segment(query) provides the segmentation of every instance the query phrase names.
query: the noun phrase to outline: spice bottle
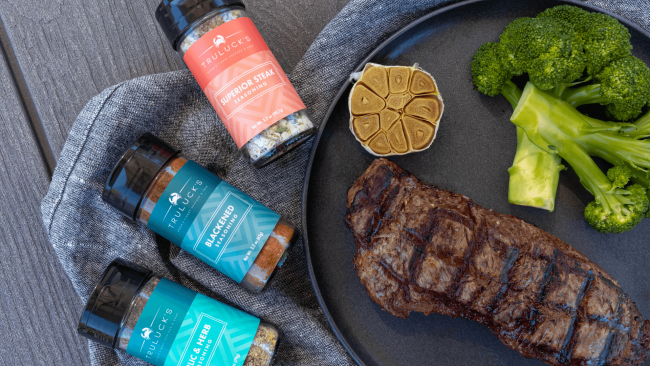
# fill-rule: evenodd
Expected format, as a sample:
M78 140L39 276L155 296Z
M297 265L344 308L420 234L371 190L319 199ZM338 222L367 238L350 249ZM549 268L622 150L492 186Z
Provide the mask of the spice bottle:
M257 318L166 279L154 276L150 271L121 259L117 259L108 266L90 297L79 321L78 333L104 346L122 351L158 366L168 365L239 366L270 366L278 344L279 332L275 326L262 322Z
M251 20L246 15L243 2L236 0L162 0L156 11L156 18L175 50L179 52L243 154L254 167L261 167L282 155L313 135L316 130L308 115L304 104Z
M295 225L194 162L186 158L176 149L148 132L133 143L114 168L106 183L102 198L126 216L143 224L252 291L260 293L286 259L290 245L297 235Z

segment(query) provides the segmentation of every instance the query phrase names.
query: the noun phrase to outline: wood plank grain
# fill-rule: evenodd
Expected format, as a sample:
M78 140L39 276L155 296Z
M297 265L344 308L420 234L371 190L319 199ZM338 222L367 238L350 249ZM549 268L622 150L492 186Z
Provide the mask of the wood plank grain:
M0 216L2 223L0 227L0 345L0 364L13 365L80 365L90 363L86 343L76 335L76 325L81 305L79 299L47 239L41 220L40 203L49 185L48 171L39 151L38 146L18 93L13 76L7 66L6 58L0 53L0 157Z
M40 142L48 152L57 159L74 119L88 100L105 88L125 80L144 75L185 68L181 58L173 51L154 18L154 11L160 0L131 1L125 0L97 1L79 0L52 0L45 3L37 0L22 0L13 2L0 1L0 17L4 25L16 59L16 64L24 80L22 94L32 99L35 111L32 119L41 124L44 134ZM285 70L289 73L325 25L346 4L348 0L247 0L246 4L250 15Z

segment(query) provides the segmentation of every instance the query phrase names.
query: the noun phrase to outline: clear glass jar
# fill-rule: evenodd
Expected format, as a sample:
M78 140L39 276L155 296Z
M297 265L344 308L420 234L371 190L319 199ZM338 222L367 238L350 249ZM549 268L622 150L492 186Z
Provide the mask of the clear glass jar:
M157 9L157 17L175 49L185 58L186 52L199 40L218 27L234 20L247 17L243 4L237 1L219 1L207 0L206 2L215 3L216 8L212 7L206 8L205 13L198 17L199 12L194 10L190 19L184 18L181 24L190 23L184 30L177 30L178 26L173 22L180 22L181 17L188 11L184 8L180 7L174 9L183 9L175 13L169 5L163 6L166 1ZM248 140L240 149L241 153L254 167L259 168L271 162L297 146L315 134L316 128L310 119L306 107L284 116ZM195 75L192 65L188 63L188 65ZM218 114L224 120L223 112ZM219 113L219 108L215 108Z
M297 230L294 224L258 203L242 192L220 180L210 172L183 156L180 151L154 136L147 133L134 142L116 165L108 179L102 196L103 200L131 219L143 224L165 237L173 243L180 246L217 270L223 270L219 263L206 259L196 247L206 242L195 237L191 243L186 241L190 228L196 224L207 200L199 201L200 190L184 203L185 193L169 187L174 179L184 167L188 167L183 173L182 182L190 189L192 184L186 185L190 181L201 180L206 190L205 197L212 196L212 192L223 192L217 188L222 184L227 184L229 194L240 200L245 200L248 206L257 205L261 206L260 216L253 216L243 209L232 212L242 214L239 223L242 223L247 214L250 220L248 226L259 229L251 234L236 223L232 226L231 237L238 233L242 238L251 237L250 241L244 241L240 246L245 248L262 246L254 259L247 259L245 263L233 262L235 266L249 267L245 274L239 272L238 277L225 273L253 292L262 292L287 258L290 247L297 237ZM153 215L158 203L162 203L160 210L173 213L179 208L185 217L190 210L198 214L193 218L182 219L186 226L186 232L176 235L165 230L172 215L166 215L166 219ZM202 221L204 237L208 237L221 214L227 198L221 195L218 201L210 201L209 215L216 219L207 222ZM238 245L224 239L221 253ZM269 225L269 215L278 217L274 227ZM177 193L182 193L183 197L178 196L177 202L170 202ZM230 260L236 260L232 251ZM209 184L210 179L216 180Z
M232 319L237 320L243 316L250 321L254 317L196 293L182 286L156 276L144 268L117 258L107 268L89 299L78 326L79 334L105 346L123 351L149 362L162 365L171 354L170 350L172 345L184 340L186 344L181 344L190 354L200 336L185 337L180 333L188 333L188 329L181 329L182 323L191 324L193 336L207 327L199 320L192 318L192 312L197 313L205 312L206 316L223 324ZM242 333L251 336L255 331L244 359L243 366L267 366L271 364L277 348L280 332L275 326L260 321L256 329L249 326L236 329L241 340ZM212 341L223 342L231 342L228 337L216 337L214 331L211 338L209 322L202 345L211 345L208 352L217 347ZM200 364L207 366L219 364L206 357ZM175 298L181 298L180 306L169 305ZM157 297L150 307L146 307L153 295ZM135 346L129 347L129 343L133 340L137 342ZM194 300L198 295L203 297L200 302ZM165 285L158 292L154 294L159 285ZM199 358L201 352L196 352ZM149 319L154 314L153 320ZM225 347L233 347L229 344Z
M274 276L276 272L280 269L288 255L289 249L296 236L297 230L293 223L281 217L253 263L240 284L253 292L261 292ZM147 226L152 213L164 190L167 186L188 160L181 155L177 155L164 165L152 181L145 193L136 213L136 220Z

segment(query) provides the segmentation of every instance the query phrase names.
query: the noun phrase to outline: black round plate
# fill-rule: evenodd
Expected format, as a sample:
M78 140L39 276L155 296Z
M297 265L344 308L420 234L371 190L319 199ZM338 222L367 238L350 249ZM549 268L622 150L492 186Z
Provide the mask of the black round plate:
M585 205L593 199L571 170L562 173L554 213L513 205L507 202L508 172L516 147L515 127L508 121L513 110L503 97L489 98L473 89L470 71L471 58L481 44L496 40L506 25L517 17L532 16L549 7L561 4L556 1L504 1L464 2L434 12L409 25L378 47L358 69L368 61L388 65L412 65L416 62L435 77L445 103L445 110L438 135L431 148L423 152L391 158L399 165L425 182L471 197L476 203L499 212L515 215L553 234L573 246L614 276L645 316L650 317L650 283L647 271L650 260L650 220L646 220L629 233L618 235L602 235L590 228L582 216ZM526 359L504 345L485 327L473 321L434 314L411 313L407 321L394 317L372 302L357 277L352 261L357 248L344 222L347 191L374 159L359 144L348 129L349 117L347 98L350 87L349 83L342 88L316 138L305 180L303 203L303 226L312 282L322 307L335 333L359 365L543 365L542 361ZM650 39L647 33L621 18L632 34L633 54L650 64Z

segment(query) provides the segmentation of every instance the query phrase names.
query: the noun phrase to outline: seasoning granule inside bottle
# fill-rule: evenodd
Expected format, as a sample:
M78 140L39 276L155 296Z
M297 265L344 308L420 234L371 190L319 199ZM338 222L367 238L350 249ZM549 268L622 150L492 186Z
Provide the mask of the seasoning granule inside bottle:
M277 348L280 333L278 329L270 324L264 323L260 323L254 337L253 342L244 362L243 366L266 366L270 365ZM151 295L160 281L160 278L154 276L144 285L142 289L137 295L130 310L125 318L124 324L118 336L118 343L117 348L126 352L132 334L141 315Z
M80 320L78 333L104 346L120 350L156 365L166 364L170 357L180 364L182 360L192 363L200 359L205 366L217 366L231 361L229 354L236 352L245 357L241 366L270 366L277 348L280 332L276 327L241 311L221 303L166 279L152 275L150 271L137 265L118 258L108 266L90 297ZM223 349L226 353L211 356L205 364L201 355L217 347ZM237 338L221 337L219 332L237 334Z
M226 126L246 159L255 167L259 168L271 162L297 146L316 133L316 129L309 117L306 107L282 70L277 61L247 15L242 2L236 0L220 2L216 7L208 0L188 3L163 0L156 12L156 17L174 49L178 51ZM257 80L258 73L265 73L263 78Z
M296 227L289 221L217 177L194 162L186 158L176 149L151 134L145 134L130 147L116 166L109 178L102 198L129 218L145 225L254 292L262 291L276 272L283 264L291 244L297 235Z

